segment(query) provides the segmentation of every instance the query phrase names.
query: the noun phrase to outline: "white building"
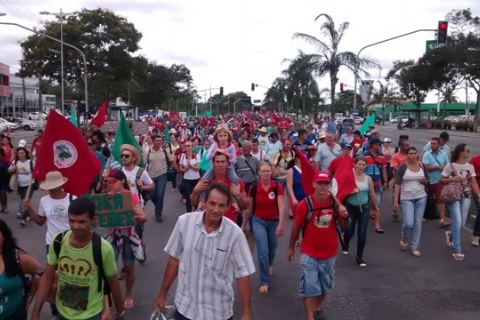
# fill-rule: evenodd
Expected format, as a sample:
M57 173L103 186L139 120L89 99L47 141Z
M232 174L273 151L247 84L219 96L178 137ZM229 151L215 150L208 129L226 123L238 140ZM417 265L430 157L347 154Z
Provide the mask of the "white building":
M10 90L11 94L9 98L0 98L1 109L0 113L2 117L7 117L15 115L22 115L26 116L27 113L38 111L39 87L39 83L38 78L28 78L24 80L25 84L25 95L26 99L25 108L24 107L24 100L23 83L22 79L18 77L14 74L10 74ZM56 104L56 95L42 94L42 110L48 113L50 109L55 108Z

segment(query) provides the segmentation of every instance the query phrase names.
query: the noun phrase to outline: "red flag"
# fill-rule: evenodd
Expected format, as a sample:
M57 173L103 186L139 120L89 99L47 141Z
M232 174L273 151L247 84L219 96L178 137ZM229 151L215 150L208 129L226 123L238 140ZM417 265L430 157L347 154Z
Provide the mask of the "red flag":
M107 109L108 105L108 100L101 105L101 106L90 122L91 125L95 125L100 128L101 127L102 127L105 122L106 118Z
M336 194L336 198L341 202L349 196L357 186L353 170L353 162L351 158L345 155L340 163L335 173L334 177L332 181L332 193Z
M100 173L101 164L97 157L91 151L88 147L80 131L68 120L57 112L52 109L49 113L42 140L41 148L40 148L32 177L41 181L45 179L46 174L51 171L60 171L64 177L68 177L68 181L64 186L64 190L69 193L78 196L84 194L88 189L96 175Z
M293 147L294 151L295 151L299 158L301 163L302 177L302 187L306 195L310 195L314 194L313 179L315 175L318 171L314 166L307 158L305 154L297 147Z

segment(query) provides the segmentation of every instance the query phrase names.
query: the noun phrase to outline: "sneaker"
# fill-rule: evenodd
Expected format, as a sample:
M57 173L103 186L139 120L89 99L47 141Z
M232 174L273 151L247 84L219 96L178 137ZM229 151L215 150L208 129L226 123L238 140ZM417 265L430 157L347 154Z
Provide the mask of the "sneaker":
M29 215L26 219L26 222L30 222L31 221L31 217Z
M349 245L347 244L342 244L342 252L344 255L348 255L349 247Z
M25 220L21 220L20 223L21 226L24 227L26 223Z
M155 217L156 221L156 222L161 223L163 222L163 220L162 216L157 216Z
M327 319L325 313L324 314L323 310L318 310L314 311L314 320L325 320Z
M445 228L451 225L451 223L447 221L446 221L443 219L441 219L439 223L440 228Z
M450 231L446 231L445 233L447 245L448 247L453 248L453 243L451 239L451 233Z
M21 213L17 213L16 216L17 219L21 219L22 214Z
M362 257L358 257L357 255L356 260L356 262L359 267L365 267L368 265L363 261Z
M476 247L479 247L480 245L480 237L478 236L473 236L471 242L472 245Z

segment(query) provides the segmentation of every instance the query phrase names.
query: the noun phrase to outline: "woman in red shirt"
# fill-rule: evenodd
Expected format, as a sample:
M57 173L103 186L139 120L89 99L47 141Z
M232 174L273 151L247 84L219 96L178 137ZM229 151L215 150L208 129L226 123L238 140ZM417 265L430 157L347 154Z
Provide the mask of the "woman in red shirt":
M259 172L260 180L250 188L248 196L250 199L250 207L246 210L242 226L242 230L246 231L246 224L249 220L250 215L254 213L252 227L255 239L255 243L257 248L258 261L260 273L261 286L258 291L261 293L268 293L270 281L270 276L273 272L272 265L275 257L277 245L277 237L281 237L283 233L285 215L284 194L283 187L272 180L272 169L269 163L264 162L260 165Z

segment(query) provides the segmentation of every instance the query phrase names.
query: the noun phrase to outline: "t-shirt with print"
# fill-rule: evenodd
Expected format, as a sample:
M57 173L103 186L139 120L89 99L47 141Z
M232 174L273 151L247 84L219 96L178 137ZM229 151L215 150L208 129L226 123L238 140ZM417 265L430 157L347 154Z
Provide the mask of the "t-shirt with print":
M57 266L58 276L56 299L56 305L57 309L62 316L67 319L90 319L103 311L103 305L104 293L98 291L98 279L99 275L98 270L93 258L93 253L92 242L82 248L75 248L70 245L71 230L64 235L58 258L54 251L53 240L50 245L47 259L47 263L53 266ZM114 276L117 272L113 249L112 245L102 238L101 243L102 256L104 272L106 277Z
M332 204L329 195L324 203L318 202L312 198L314 207L322 210L315 210L312 216L306 227L300 249L302 253L319 260L329 259L336 256L338 248L338 240L334 216L334 210L331 206ZM306 222L308 209L306 200L302 200L298 205L295 217L295 223L301 227ZM340 222L341 220L341 216L337 215Z
M70 204L70 194L66 194L66 196L62 199L54 199L49 195L44 196L40 200L39 206L38 215L46 218L47 227L46 238L46 244L49 245L55 235L70 229L68 217L68 208ZM71 198L72 200L77 197L73 196Z
M465 192L469 192L471 190L470 185L470 180L472 177L476 177L476 174L475 169L472 164L468 163L462 165L454 163L451 163L445 167L442 173L442 176L447 177L459 175L458 176L465 180L461 183L464 183L466 184Z
M28 159L24 162L19 161L21 160L16 161L15 159L12 163L12 166L16 166L16 172L18 184L19 187L28 187L30 183L32 171L31 170L34 166L34 164L32 160Z
M122 167L122 170L125 174L127 179L127 183L130 187L130 191L135 193L140 196L139 190L138 190L136 182L137 177L137 173L140 168L141 167L136 166L133 170L129 171L124 168L126 167ZM139 179L143 182L143 185L149 185L153 184L153 182L145 169Z

